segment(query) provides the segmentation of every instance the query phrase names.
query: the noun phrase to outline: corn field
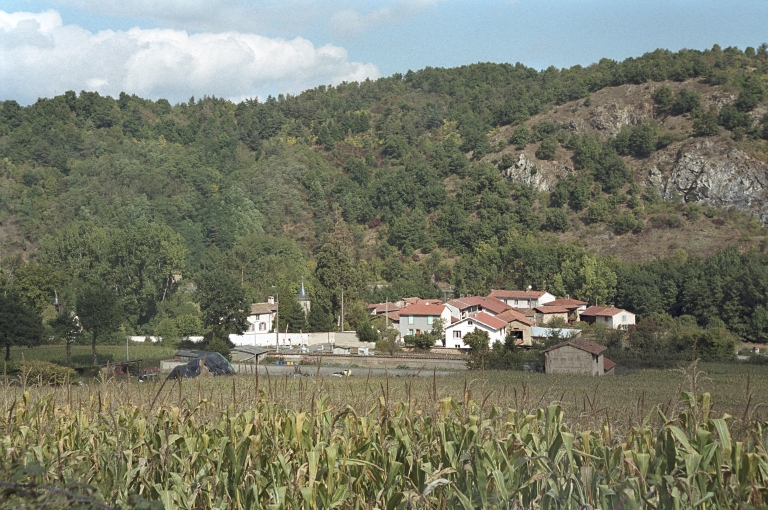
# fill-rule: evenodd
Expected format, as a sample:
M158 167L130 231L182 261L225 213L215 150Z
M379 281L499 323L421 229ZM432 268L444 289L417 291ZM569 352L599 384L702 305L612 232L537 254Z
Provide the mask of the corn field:
M643 419L619 432L609 420L569 423L559 402L530 410L502 408L487 394L474 399L466 382L461 396L441 396L434 380L426 384L424 399L416 399L407 382L395 400L388 380L364 381L371 396L366 411L317 391L318 382L292 384L291 389L312 400L304 409L291 408L275 397L278 381L261 381L240 377L133 388L106 379L88 388L68 386L54 388L24 387L12 392L7 384L2 423L0 506L11 508L272 508L311 509L330 508L391 509L414 508L614 509L751 508L768 504L768 453L765 446L768 421L714 415L710 393L684 391L674 408L652 405ZM738 438L732 434L738 421Z

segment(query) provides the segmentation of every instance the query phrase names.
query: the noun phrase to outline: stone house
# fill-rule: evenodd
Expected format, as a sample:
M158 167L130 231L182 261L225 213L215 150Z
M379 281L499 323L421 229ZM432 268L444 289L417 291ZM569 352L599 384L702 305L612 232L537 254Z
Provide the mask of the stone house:
M505 321L507 324L507 334L511 334L516 337L515 344L520 345L528 346L532 345L532 327L534 323L522 314L513 310L507 310L496 316L496 318Z
M555 345L545 350L545 373L550 374L576 374L599 375L612 375L615 365L612 361L606 359L603 354L607 347L587 340L575 339ZM606 360L610 369L606 370Z
M580 313L579 320L592 324L602 324L611 329L621 329L626 330L629 325L635 325L635 314L619 308L611 307L592 306Z
M565 322L567 322L569 317L569 309L561 306L552 306L548 305L534 307L536 323L543 325L548 323L557 318L561 319Z
M557 299L548 303L547 306L559 306L567 308L569 312L568 322L578 321L579 314L587 309L588 303L583 301L571 299L567 296L563 299Z

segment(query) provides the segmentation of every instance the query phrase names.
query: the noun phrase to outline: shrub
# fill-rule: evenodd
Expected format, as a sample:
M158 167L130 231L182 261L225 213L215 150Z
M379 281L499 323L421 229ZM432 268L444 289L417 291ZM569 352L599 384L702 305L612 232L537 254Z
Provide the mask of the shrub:
M403 339L406 345L414 347L420 349L427 350L431 348L434 343L434 339L432 335L424 334L419 334L415 335L406 335Z
M631 212L625 211L618 215L616 215L611 223L615 234L619 235L623 235L635 229L637 225L637 220Z
M558 144L556 140L552 137L548 137L543 140L538 148L535 153L535 157L541 160L551 160L555 159L556 152Z
M567 232L570 226L567 213L563 209L550 208L547 212L545 221L543 227L546 230L553 232Z
M64 384L68 381L72 381L75 377L75 372L69 368L45 361L35 360L28 360L19 363L19 376L26 378L27 384L57 385Z
M510 144L515 145L518 149L522 149L529 143L531 135L529 129L524 125L519 125L515 130L509 140Z

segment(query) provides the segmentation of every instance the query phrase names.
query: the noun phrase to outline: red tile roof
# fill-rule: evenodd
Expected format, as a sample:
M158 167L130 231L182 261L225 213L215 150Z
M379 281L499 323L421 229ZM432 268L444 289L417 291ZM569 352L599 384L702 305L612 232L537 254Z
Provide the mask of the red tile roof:
M375 304L369 304L368 307L369 311L373 311L374 313L379 314L396 311L400 309L400 307L392 303L377 303Z
M404 298L402 300L405 304L405 306L417 305L442 304L442 301L439 299L423 299L416 297L411 297L409 298Z
M448 302L451 305L460 310L464 310L473 307L479 307L481 310L484 309L496 314L500 313L509 308L509 306L497 299L490 299L480 296L469 296L463 298L455 299Z
M390 314L385 314L390 320L398 322L400 319L400 313L399 311L395 311L393 312L388 313Z
M579 306L583 306L589 303L572 299L558 299L545 304L548 306L564 306L570 308L578 308Z
M529 308L513 308L513 310L522 315L526 317L535 317L535 313L533 309Z
M491 290L490 296L503 299L537 299L544 295L547 291L538 291L528 290L524 291L514 290Z
M565 313L569 313L569 308L561 306L551 306L547 305L535 307L534 310L540 312L538 313L546 314Z
M625 310L618 308L613 307L591 306L584 311L579 315L584 316L613 316L625 311Z
M401 316L417 315L420 316L440 316L446 307L444 305L426 304L413 304L399 310Z
M616 363L606 357L604 357L604 372L607 372L612 369L616 366Z
M483 324L493 329L498 330L506 326L507 322L504 321L483 312L479 312L479 313L464 320L474 320Z
M566 346L571 346L584 351L589 352L592 354L598 355L607 350L607 347L587 340L580 339L576 339L557 344L543 351L544 353Z
M507 310L496 316L497 319L503 320L508 323L515 321L517 321L529 326L533 326L533 322L520 313L510 309L511 310Z

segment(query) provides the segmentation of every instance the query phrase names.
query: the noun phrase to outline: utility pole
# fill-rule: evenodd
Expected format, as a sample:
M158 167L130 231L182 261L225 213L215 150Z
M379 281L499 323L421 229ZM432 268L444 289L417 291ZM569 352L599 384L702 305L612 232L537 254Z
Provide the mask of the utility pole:
M340 328L340 332L343 332L344 320L344 290L342 286L341 293L341 307Z
M276 316L275 320L276 342L276 352L279 353L279 295L280 294L276 293Z
M388 329L388 297L386 298L385 311L385 322L386 328L384 329Z

